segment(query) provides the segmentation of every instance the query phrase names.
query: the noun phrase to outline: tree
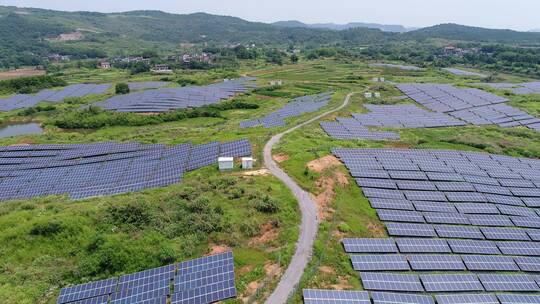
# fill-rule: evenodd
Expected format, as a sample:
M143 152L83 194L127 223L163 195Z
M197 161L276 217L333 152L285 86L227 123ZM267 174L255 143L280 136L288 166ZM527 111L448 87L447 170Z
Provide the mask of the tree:
M115 89L116 94L121 94L119 95L128 94L130 92L130 88L129 88L128 84L124 83L117 83Z
M299 60L298 56L296 54L292 54L290 57L291 62L294 64L296 64Z

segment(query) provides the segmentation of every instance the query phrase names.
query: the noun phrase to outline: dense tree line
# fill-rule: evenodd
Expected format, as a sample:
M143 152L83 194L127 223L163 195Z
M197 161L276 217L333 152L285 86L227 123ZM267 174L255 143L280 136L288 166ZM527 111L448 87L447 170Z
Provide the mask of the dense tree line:
M7 93L35 93L43 89L51 88L55 87L64 86L68 84L62 79L50 76L32 76L34 77L29 77L0 81L0 92Z

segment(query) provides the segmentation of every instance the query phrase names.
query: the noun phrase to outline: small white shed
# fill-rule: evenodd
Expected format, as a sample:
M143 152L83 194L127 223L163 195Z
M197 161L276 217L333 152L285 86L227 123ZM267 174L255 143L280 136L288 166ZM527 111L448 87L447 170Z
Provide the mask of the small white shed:
M375 98L381 98L381 93L379 92L375 92L374 95Z
M252 157L243 157L242 160L242 168L245 170L249 169L253 169L253 162L254 162Z
M218 160L219 169L220 171L231 170L234 168L234 158L232 157L219 157Z
M370 92L366 92L364 95L365 98L372 98L373 96L374 95Z

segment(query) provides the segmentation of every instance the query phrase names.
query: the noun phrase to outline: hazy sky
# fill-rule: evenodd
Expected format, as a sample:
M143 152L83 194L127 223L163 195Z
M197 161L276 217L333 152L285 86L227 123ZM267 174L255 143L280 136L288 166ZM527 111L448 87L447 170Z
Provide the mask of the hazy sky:
M234 16L253 21L272 22L282 20L298 20L309 23L322 22L345 23L357 21L362 22L372 22L420 27L449 22L493 28L508 28L520 30L540 29L540 0L377 0L273 0L269 1L253 0L94 0L0 0L0 5L9 5L45 8L70 11L81 10L105 12L116 12L140 9L159 10L176 13L208 12L209 13Z

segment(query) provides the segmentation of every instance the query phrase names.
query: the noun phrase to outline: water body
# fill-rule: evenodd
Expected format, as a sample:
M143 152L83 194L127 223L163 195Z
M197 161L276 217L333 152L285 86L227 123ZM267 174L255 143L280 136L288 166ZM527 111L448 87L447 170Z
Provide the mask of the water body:
M0 138L23 135L36 134L42 134L43 130L40 125L41 124L35 123L27 123L21 124L15 123L13 124L8 124L0 125Z

